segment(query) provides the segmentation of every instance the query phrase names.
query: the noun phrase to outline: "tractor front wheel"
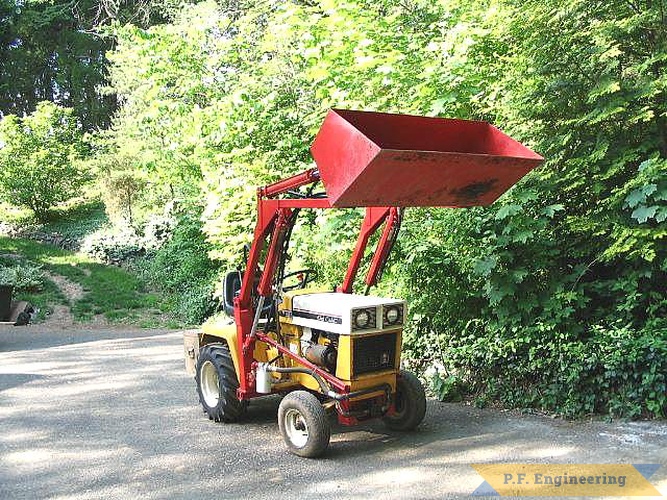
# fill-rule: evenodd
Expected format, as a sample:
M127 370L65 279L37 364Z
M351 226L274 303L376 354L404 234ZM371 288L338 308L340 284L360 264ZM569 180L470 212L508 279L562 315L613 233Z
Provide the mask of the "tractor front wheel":
M285 396L280 404L278 412L278 420L280 431L290 451L298 456L310 458L320 456L327 449L330 438L330 425L325 410L317 398L311 393L304 391L294 391Z
M426 400L424 390L418 378L410 372L405 371L401 371L397 380L397 387L394 404L395 408L395 413L383 418L385 425L392 430L403 431L411 430L417 427L422 421L425 415L426 407Z
M210 344L202 347L198 358L195 378L200 401L209 418L217 422L235 422L242 416L245 411L247 403L238 400L236 392L239 385L229 349L226 344Z

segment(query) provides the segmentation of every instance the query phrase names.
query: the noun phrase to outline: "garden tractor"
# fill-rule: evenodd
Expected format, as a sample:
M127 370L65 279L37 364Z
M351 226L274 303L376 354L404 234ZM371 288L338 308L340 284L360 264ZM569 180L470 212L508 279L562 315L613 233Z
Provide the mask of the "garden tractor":
M329 110L311 148L316 168L257 189L257 221L244 269L227 273L224 283L224 308L234 321L210 320L198 331L185 333L184 342L187 371L194 376L199 397L207 417L217 422L234 422L242 418L250 399L271 394L284 395L278 409L278 426L290 452L303 457L317 457L327 449L330 439L330 416L336 415L340 425L354 425L370 419L382 419L390 430L407 431L418 427L426 413L425 391L415 375L401 369L402 331L409 317L404 300L367 295L377 283L398 235L404 207L469 207L490 204L543 160L539 155L485 122L344 110ZM365 207L365 216L343 282L331 292L308 288L316 275L312 269L288 271L290 235L301 210ZM370 260L365 281L366 294L353 294L353 285L371 236L382 227Z

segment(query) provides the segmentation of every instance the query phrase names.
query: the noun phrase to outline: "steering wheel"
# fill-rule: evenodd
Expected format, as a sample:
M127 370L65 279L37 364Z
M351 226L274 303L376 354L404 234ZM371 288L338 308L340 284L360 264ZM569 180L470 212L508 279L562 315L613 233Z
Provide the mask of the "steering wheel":
M296 289L301 289L305 288L307 284L314 280L317 274L314 269L302 269L284 275L283 278L283 291L290 291ZM288 279L296 277L298 281L294 284L284 285L284 284Z

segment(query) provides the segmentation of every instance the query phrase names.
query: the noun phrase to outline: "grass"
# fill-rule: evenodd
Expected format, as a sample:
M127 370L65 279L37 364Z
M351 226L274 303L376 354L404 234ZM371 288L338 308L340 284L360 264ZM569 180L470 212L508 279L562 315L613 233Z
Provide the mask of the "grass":
M165 325L164 315L166 305L160 296L147 291L139 278L123 269L98 263L85 256L62 250L56 247L39 243L29 240L4 237L0 236L0 255L5 254L18 255L23 262L39 265L47 272L63 276L82 287L84 294L82 298L69 304L74 318L80 321L87 321L98 315L102 315L112 322L141 324L148 322L152 326ZM18 293L16 299L27 300L41 308L49 308L56 304L62 304L68 302L55 284L45 279L44 288L41 292Z
M28 209L14 207L10 205L0 201L0 221L3 221L11 223L19 223L32 220L33 216L32 212Z
M90 200L79 200L65 204L50 210L48 222L39 222L30 210L17 208L0 203L0 219L9 222L10 224L52 234L56 233L64 237L79 241L107 224L108 220L103 203L96 199Z
M37 318L38 321L45 319L48 315L52 313L54 305L70 305L69 301L54 282L48 279L44 279L41 290L32 290L14 293L14 299L27 301L35 306L39 311Z
M104 204L98 200L90 200L81 204L71 205L53 209L51 212L51 220L38 226L40 230L47 233L57 233L61 235L78 241L109 223L105 210Z

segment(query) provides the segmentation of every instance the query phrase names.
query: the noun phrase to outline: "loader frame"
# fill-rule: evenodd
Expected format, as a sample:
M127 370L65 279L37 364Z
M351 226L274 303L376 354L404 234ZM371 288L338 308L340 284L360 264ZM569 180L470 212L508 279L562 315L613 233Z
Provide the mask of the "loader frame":
M234 315L238 344L240 348L238 372L239 382L238 397L241 401L264 395L255 391L255 375L257 363L253 357L256 342L260 341L276 349L279 353L292 359L328 384L329 390L324 392L337 400L340 408L339 422L350 425L356 423L356 418L345 414L349 412L350 385L303 357L291 351L258 328L265 302L275 294L274 285L277 273L284 255L283 249L295 222L296 214L301 209L324 209L333 208L324 193L313 194L313 189L320 180L319 171L315 168L258 189L257 194L257 221L239 294L234 298ZM354 281L370 237L384 224L383 230L372 258L365 281L367 288L377 285L400 228L402 212L399 207L367 207L355 248L352 254L343 283L335 290L340 293L352 293ZM306 194L298 191L301 187L311 185Z

